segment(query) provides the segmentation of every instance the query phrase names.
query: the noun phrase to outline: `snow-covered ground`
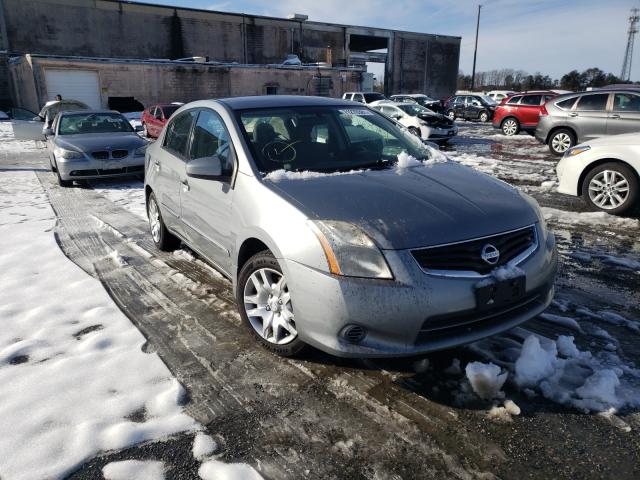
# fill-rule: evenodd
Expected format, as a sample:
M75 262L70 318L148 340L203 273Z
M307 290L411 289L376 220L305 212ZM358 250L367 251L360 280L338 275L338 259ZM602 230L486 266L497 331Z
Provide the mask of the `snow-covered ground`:
M59 248L54 233L56 218L43 188L34 172L23 169L0 170L0 386L0 477L4 480L34 480L61 479L98 454L168 437L174 434L203 429L182 409L187 394L156 353L144 353L141 349L146 339L113 302L99 281L90 276L69 260ZM200 433L193 453L202 463L202 478L248 478L245 473L261 478L252 468L244 464L227 465L211 459L213 440ZM117 462L104 467L104 478L115 480L158 480L164 478L163 462ZM12 158L37 148L32 143L13 141L5 123L0 130L0 152Z

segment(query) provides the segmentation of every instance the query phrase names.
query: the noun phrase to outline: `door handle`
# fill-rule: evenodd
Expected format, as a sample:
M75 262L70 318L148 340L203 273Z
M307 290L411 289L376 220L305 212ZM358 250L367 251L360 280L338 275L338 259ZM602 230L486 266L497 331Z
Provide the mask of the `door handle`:
M568 114L570 115L568 116L573 117L577 117L578 115L578 113L572 112Z
M190 190L190 185L189 187L188 181L184 180L182 182L181 180L182 189L185 193L186 192Z
M621 118L620 115L616 114L614 114L610 116L610 118L615 119L619 119Z
M161 171L160 170L160 163L156 160L154 158L153 163L153 164L157 172Z

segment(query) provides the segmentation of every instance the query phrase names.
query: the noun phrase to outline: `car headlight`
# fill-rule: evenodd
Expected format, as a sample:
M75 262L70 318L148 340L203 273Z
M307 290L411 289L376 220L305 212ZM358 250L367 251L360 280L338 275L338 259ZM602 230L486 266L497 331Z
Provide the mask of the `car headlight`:
M147 146L149 145L144 145L144 146L137 148L134 152L134 156L137 157L144 157L146 152Z
M384 279L392 279L393 277L384 257L372 240L358 227L350 223L342 221L308 221L310 226L316 235L326 256L330 272L337 275Z
M577 146L572 148L571 148L565 152L564 156L566 157L570 157L578 155L582 153L591 149L591 147L589 146Z
M54 150L54 155L57 157L67 159L80 159L84 158L84 156L81 152L70 150L65 149L58 147L57 146Z

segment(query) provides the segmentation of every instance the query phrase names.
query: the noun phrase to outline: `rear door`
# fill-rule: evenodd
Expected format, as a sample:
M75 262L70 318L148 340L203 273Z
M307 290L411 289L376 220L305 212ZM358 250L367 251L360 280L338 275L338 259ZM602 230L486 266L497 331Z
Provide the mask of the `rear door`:
M216 156L222 163L222 178L208 179L187 177L186 170L181 179L181 196L182 218L184 229L191 246L207 257L229 274L231 265L230 256L234 240L232 229L231 214L233 195L232 181L235 167L235 154L228 131L222 119L214 110L202 109L199 113L192 133L188 161L199 159L212 159Z
M185 175L189 141L194 121L197 115L197 110L188 110L175 117L168 125L166 135L161 140L163 145L157 151L158 158L150 158L151 165L149 167L155 177L153 181L155 193L162 209L163 219L166 224L179 233L184 236L184 232L179 221L181 214L181 182Z
M640 131L640 95L632 93L615 93L613 96L613 102L612 109L608 116L606 130L608 135L613 135Z
M529 127L537 125L540 111L540 106L543 100L543 96L540 94L535 94L533 95L524 95L521 100L518 109L518 117L522 126Z
M454 100L453 106L457 117L464 117L466 116L465 107L466 99L469 97L463 96L457 96Z
M598 93L594 94L586 94L580 97L569 114L568 123L576 132L578 136L577 141L580 143L605 135L607 130L607 106L610 94L608 93Z

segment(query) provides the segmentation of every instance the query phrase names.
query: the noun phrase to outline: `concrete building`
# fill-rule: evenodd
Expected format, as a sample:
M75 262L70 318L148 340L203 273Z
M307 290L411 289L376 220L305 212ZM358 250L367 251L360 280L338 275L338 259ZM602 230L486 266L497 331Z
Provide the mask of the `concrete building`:
M297 54L304 63L327 62L331 67L363 70L367 62L380 62L385 64L385 93L427 93L436 97L442 97L455 92L459 58L460 37L453 37L310 21L301 16L288 19L162 6L116 0L0 0L0 51L6 51L11 55L38 55L119 59L176 59L195 56L208 57L209 61L255 65L280 64L290 53ZM8 66L0 62L0 88L8 77ZM0 100L6 100L7 88L0 91Z
M197 63L80 57L62 57L39 55L26 55L11 58L8 65L14 102L22 107L37 112L46 101L54 98L56 94L82 101L93 108L108 108L130 96L145 105L161 102L187 102L199 99L246 95L281 94L330 96L339 97L345 91L356 89L359 85L361 72L345 68L331 68L296 66L287 67L281 66Z

